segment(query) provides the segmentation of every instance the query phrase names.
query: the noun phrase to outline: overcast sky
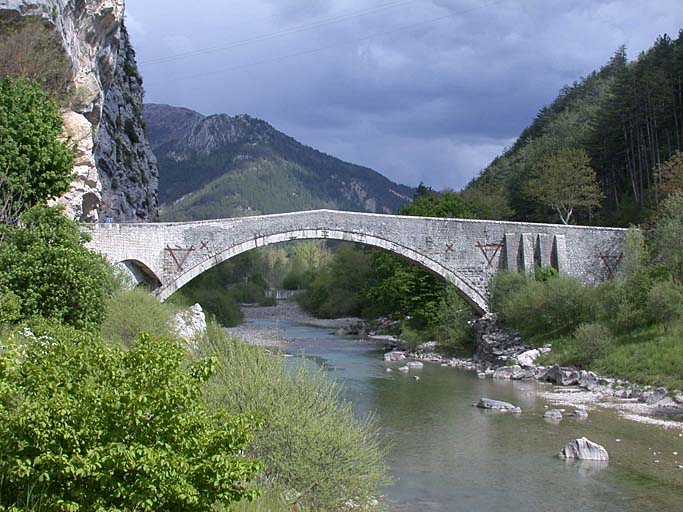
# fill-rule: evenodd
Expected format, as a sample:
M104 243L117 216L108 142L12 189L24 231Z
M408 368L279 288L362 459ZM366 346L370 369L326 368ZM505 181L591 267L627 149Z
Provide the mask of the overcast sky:
M460 189L516 138L542 106L552 101L560 88L606 63L618 47L625 43L630 59L651 45L659 34L667 33L674 37L683 26L682 0L288 0L127 0L127 22L145 84L147 101L187 107L202 113L248 114L264 119L278 129L315 148L354 163L369 166L396 181L414 186L421 181L437 189Z

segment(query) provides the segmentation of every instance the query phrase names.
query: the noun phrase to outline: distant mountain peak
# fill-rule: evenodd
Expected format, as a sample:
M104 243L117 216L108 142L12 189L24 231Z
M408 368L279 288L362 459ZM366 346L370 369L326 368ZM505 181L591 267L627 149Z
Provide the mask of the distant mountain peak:
M264 120L245 114L236 115L218 114L206 116L185 108L156 104L145 105L144 115L150 141L159 161L160 177L160 199L166 206L167 217L175 220L233 216L247 212L274 213L314 208L332 208L381 213L393 213L412 198L415 189L394 183L372 169L348 163L304 145L276 129Z

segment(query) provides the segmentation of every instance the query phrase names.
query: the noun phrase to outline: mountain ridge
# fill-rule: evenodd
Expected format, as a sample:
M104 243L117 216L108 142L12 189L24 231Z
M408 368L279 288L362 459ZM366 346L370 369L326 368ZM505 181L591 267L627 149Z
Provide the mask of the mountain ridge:
M244 114L233 116L225 114L204 115L186 108L159 104L145 104L144 115L149 139L160 163L160 199L164 206L165 217L172 221L218 214L240 215L258 213L273 213L323 207L379 213L393 213L412 199L414 189L391 181L372 169L346 162L301 143L275 128L266 121ZM269 189L271 196L266 195L259 189Z

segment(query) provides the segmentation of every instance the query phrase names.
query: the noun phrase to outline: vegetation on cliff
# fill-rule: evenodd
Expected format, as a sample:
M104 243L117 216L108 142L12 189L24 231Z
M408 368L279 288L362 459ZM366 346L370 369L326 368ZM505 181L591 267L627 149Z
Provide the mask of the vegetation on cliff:
M595 171L604 200L600 209L596 203L578 213L577 222L621 226L645 221L665 196L667 190L657 169L676 168L675 173L682 174L683 169L676 159L676 151L683 150L683 31L674 39L665 35L658 38L652 47L638 56L635 61L628 63L625 48L618 49L609 63L601 69L562 89L557 98L548 106L543 108L531 125L526 128L512 146L490 164L465 190L465 195L481 198L486 196L488 203L494 203L500 219L557 222L552 208L529 192L534 172L545 160L562 151L583 151L590 159L590 165Z

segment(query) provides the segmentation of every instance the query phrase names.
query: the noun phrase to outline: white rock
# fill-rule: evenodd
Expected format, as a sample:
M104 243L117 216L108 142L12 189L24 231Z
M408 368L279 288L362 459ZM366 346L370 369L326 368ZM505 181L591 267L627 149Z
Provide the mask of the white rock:
M582 437L567 444L560 454L561 457L567 459L587 460L600 461L609 461L609 456L607 450L602 446L589 440L588 438Z
M421 369L425 366L424 365L422 362L416 361L410 361L412 362L408 362L407 365L409 369Z
M520 354L515 358L517 362L520 366L534 366L536 360L541 354L540 350L535 349L531 349Z
M405 373L408 373L410 369L409 368L408 366L403 366L398 368L398 371Z
M200 304L195 304L188 309L184 309L177 312L172 319L172 327L177 337L186 341L189 349L196 349L198 341L206 332L206 317Z

